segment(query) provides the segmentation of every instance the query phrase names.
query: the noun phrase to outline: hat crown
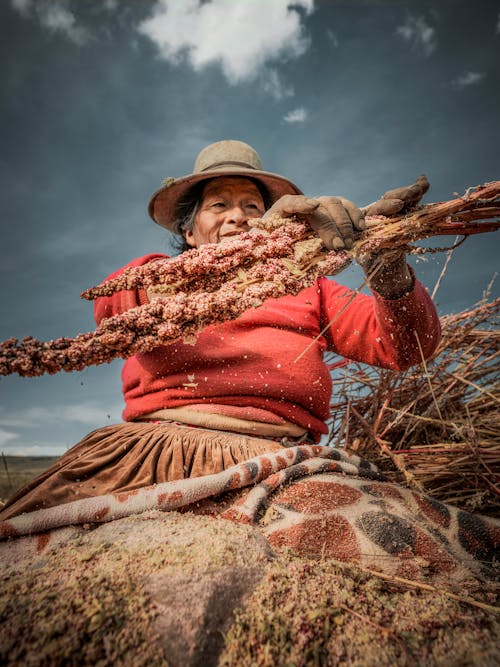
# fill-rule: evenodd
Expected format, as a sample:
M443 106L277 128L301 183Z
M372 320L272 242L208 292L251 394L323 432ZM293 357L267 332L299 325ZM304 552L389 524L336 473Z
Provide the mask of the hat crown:
M198 155L195 161L193 173L198 174L208 170L212 171L233 165L249 169L262 170L262 165L261 160L257 152L249 145L243 142L235 140L225 140L210 144L203 149Z
M192 173L178 178L170 178L165 180L161 188L153 194L148 206L149 214L155 222L175 233L180 234L179 223L179 204L185 204L196 185L213 178L224 176L250 178L260 184L268 196L266 204L271 205L285 194L302 194L301 190L289 180L280 175L264 171L258 153L249 145L244 142L236 140L224 140L207 145L197 156Z

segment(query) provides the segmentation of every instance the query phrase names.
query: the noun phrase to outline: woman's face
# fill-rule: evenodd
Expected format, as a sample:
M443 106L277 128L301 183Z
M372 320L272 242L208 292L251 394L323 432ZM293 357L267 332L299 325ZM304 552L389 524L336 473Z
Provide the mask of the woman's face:
M197 247L207 243L219 243L250 229L247 223L248 219L261 217L265 211L264 203L258 188L251 180L241 177L220 177L208 181L203 190L193 229L186 232L186 241L190 246Z

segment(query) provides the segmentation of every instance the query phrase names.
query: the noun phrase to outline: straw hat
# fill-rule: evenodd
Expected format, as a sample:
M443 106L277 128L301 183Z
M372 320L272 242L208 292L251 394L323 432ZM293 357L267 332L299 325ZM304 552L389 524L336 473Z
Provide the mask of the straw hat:
M226 140L211 144L203 149L197 156L194 166L193 173L179 178L169 178L165 180L163 186L153 194L148 208L151 218L158 224L172 231L176 231L173 227L176 218L177 208L193 186L203 181L222 176L240 176L252 178L260 183L269 194L272 204L285 194L302 194L301 190L290 181L279 175L262 170L262 164L258 153L250 146L244 142L233 140Z

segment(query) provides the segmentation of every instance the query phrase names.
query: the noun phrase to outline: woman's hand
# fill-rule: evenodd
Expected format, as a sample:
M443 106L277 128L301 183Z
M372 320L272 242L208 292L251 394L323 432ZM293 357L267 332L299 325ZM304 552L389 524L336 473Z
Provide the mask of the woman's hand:
M294 217L307 222L322 240L326 248L330 250L337 249L348 249L352 247L354 232L365 229L364 215L360 209L350 201L340 197L321 197L314 199L301 195L284 195L265 213L264 218L275 215L283 218Z
M309 198L303 195L284 195L265 213L264 218L274 215L284 218L295 217L309 223L329 250L350 249L353 243L354 232L366 229L365 215L383 215L388 217L409 210L417 205L429 187L429 182L423 174L412 184L387 191L380 199L361 209L351 202L341 197L327 197ZM365 257L359 262L369 280L370 287L385 298L392 299L399 298L413 289L413 278L405 258L404 252L395 250L381 251L375 255Z
M369 257L358 260L364 272L367 277L370 288L386 299L396 299L402 297L413 289L414 280L407 263L405 253L401 250L395 249L393 250L383 251Z
M430 184L426 176L421 174L413 184L393 189L387 192L378 200L366 206L361 209L364 215L378 215L391 216L405 211L415 207L429 188Z
M364 257L358 261L369 279L370 288L385 298L393 299L402 297L413 288L413 277L407 264L405 255L402 250L392 249L394 250L382 251L374 255ZM377 201L361 209L365 215L383 215L388 217L411 209L417 206L423 196L429 188L429 182L425 175L421 175L413 184L393 189L387 192Z
M387 192L377 201L361 209L350 201L341 197L325 196L314 198L309 198L303 195L284 195L265 213L264 218L269 216L276 215L283 218L294 217L307 221L329 250L338 249L351 249L353 243L354 231L363 231L366 227L364 219L365 215L381 215L390 216L415 207L428 189L429 183L425 175L421 175L413 184L393 189Z

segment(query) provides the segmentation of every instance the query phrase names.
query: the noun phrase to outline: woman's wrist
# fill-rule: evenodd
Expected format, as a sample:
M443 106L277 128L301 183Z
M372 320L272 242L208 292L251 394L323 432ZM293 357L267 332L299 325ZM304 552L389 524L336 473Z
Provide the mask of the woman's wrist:
M362 268L367 276L370 289L386 299L397 299L403 297L413 289L414 279L411 271L407 263L404 253L393 256L381 254L370 260L362 263Z

